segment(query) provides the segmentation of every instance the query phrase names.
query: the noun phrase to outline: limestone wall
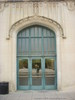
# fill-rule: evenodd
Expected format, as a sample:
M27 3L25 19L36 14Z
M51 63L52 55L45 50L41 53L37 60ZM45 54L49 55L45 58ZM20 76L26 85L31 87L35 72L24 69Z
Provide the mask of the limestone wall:
M40 16L48 18L60 24L60 25L63 29L63 32L65 39L60 36L57 37L57 39L60 38L60 57L60 61L57 61L58 65L60 62L60 71L61 69L60 73L57 65L57 74L58 72L60 76L58 76L61 82L60 83L60 89L64 90L67 89L72 88L70 89L75 89L75 77L74 79L75 73L75 10L74 3L72 2L68 3L62 2L25 2L19 3L19 2L17 3L1 3L0 12L0 81L9 81L10 83L10 90L16 90L16 64L17 66L16 59L16 37L14 34L11 38L9 35L10 35L10 30L13 24L14 24L20 20L28 17L35 16ZM59 55L59 52L56 54Z

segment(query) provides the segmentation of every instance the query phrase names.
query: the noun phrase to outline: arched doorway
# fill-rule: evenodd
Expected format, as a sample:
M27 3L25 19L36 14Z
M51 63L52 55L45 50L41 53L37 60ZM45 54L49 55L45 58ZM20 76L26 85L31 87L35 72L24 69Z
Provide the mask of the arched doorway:
M51 30L43 26L35 25L28 27L20 31L17 36L17 69L18 67L17 74L17 85L18 89L25 89L23 90L28 89L56 89L57 87L57 79L56 62L56 36L54 32L54 31Z

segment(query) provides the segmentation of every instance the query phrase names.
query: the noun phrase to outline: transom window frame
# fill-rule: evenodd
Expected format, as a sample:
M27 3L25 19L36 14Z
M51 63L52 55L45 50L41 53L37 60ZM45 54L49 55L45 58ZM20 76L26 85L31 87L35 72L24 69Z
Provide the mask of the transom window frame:
M31 26L30 26L26 28L25 28L18 33L17 38L18 38L17 41L17 45L18 43L17 48L18 48L17 51L17 56L55 56L56 54L56 36L54 32L55 31L53 31L50 29L46 27L38 25L33 26L35 25ZM19 43L20 41L20 45L19 47ZM27 51L24 51L25 50Z

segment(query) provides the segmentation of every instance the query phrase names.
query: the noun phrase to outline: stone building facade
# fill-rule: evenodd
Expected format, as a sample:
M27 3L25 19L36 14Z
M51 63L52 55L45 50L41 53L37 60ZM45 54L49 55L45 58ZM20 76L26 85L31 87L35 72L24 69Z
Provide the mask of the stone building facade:
M17 58L18 60L17 53L17 34L22 30L25 28L27 28L33 26L42 26L54 31L54 32L56 36L56 52L55 56L57 60L56 61L56 83L57 90L75 90L75 77L74 79L75 73L75 1L65 0L61 0L45 1L47 0L41 1L19 1L17 2L13 0L14 1L0 1L0 82L4 81L8 81L9 83L9 87L10 91L15 91L19 89L17 87L18 83L18 76L17 72L18 74L17 68L18 70L18 64ZM30 59L29 57L28 59ZM42 56L41 57L42 59Z

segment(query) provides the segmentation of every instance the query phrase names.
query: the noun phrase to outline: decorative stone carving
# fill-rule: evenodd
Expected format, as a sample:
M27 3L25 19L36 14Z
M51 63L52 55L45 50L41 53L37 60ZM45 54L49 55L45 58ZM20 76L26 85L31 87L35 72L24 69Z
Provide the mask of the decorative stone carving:
M72 10L70 11L75 10L75 1L71 0L73 1L66 1L66 5L68 9L68 10Z
M33 2L33 11L34 15L35 15L39 13L38 2Z
M8 6L10 4L6 3L2 3L1 1L0 6L0 12L4 10L4 8Z
M4 3L0 3L0 12L4 10Z
M68 10L75 10L75 0L63 0L63 2L62 2L63 4L66 3L66 6L67 6ZM38 7L38 3L41 3L41 2L35 2L35 1L34 2L33 1L30 1L33 2L33 7L34 9L33 9L34 16L37 13L38 14L39 13L39 7ZM0 12L3 11L5 7L7 7L10 4L10 2L0 2ZM16 4L19 4L19 2L17 3L17 2L11 2L12 4L15 4L16 3ZM46 1L47 0L41 1L45 3L47 2L50 2L50 1ZM56 3L58 2L57 0L54 1ZM24 1L24 2L29 2L29 1ZM62 0L59 0L60 3ZM53 0L52 1L53 2ZM17 5L18 6L18 5ZM21 6L22 7L22 6Z
M24 28L32 25L41 25L49 28L55 31L55 33L58 29L60 32L61 33L56 35L60 35L60 37L64 38L65 37L64 34L63 29L60 24L53 20L45 17L43 16L38 16L34 15L36 16L31 16L20 20L11 26L10 30L9 31L9 35L8 33L7 40L8 38L9 40L10 36L11 38L14 33L15 30L16 32L17 33Z

